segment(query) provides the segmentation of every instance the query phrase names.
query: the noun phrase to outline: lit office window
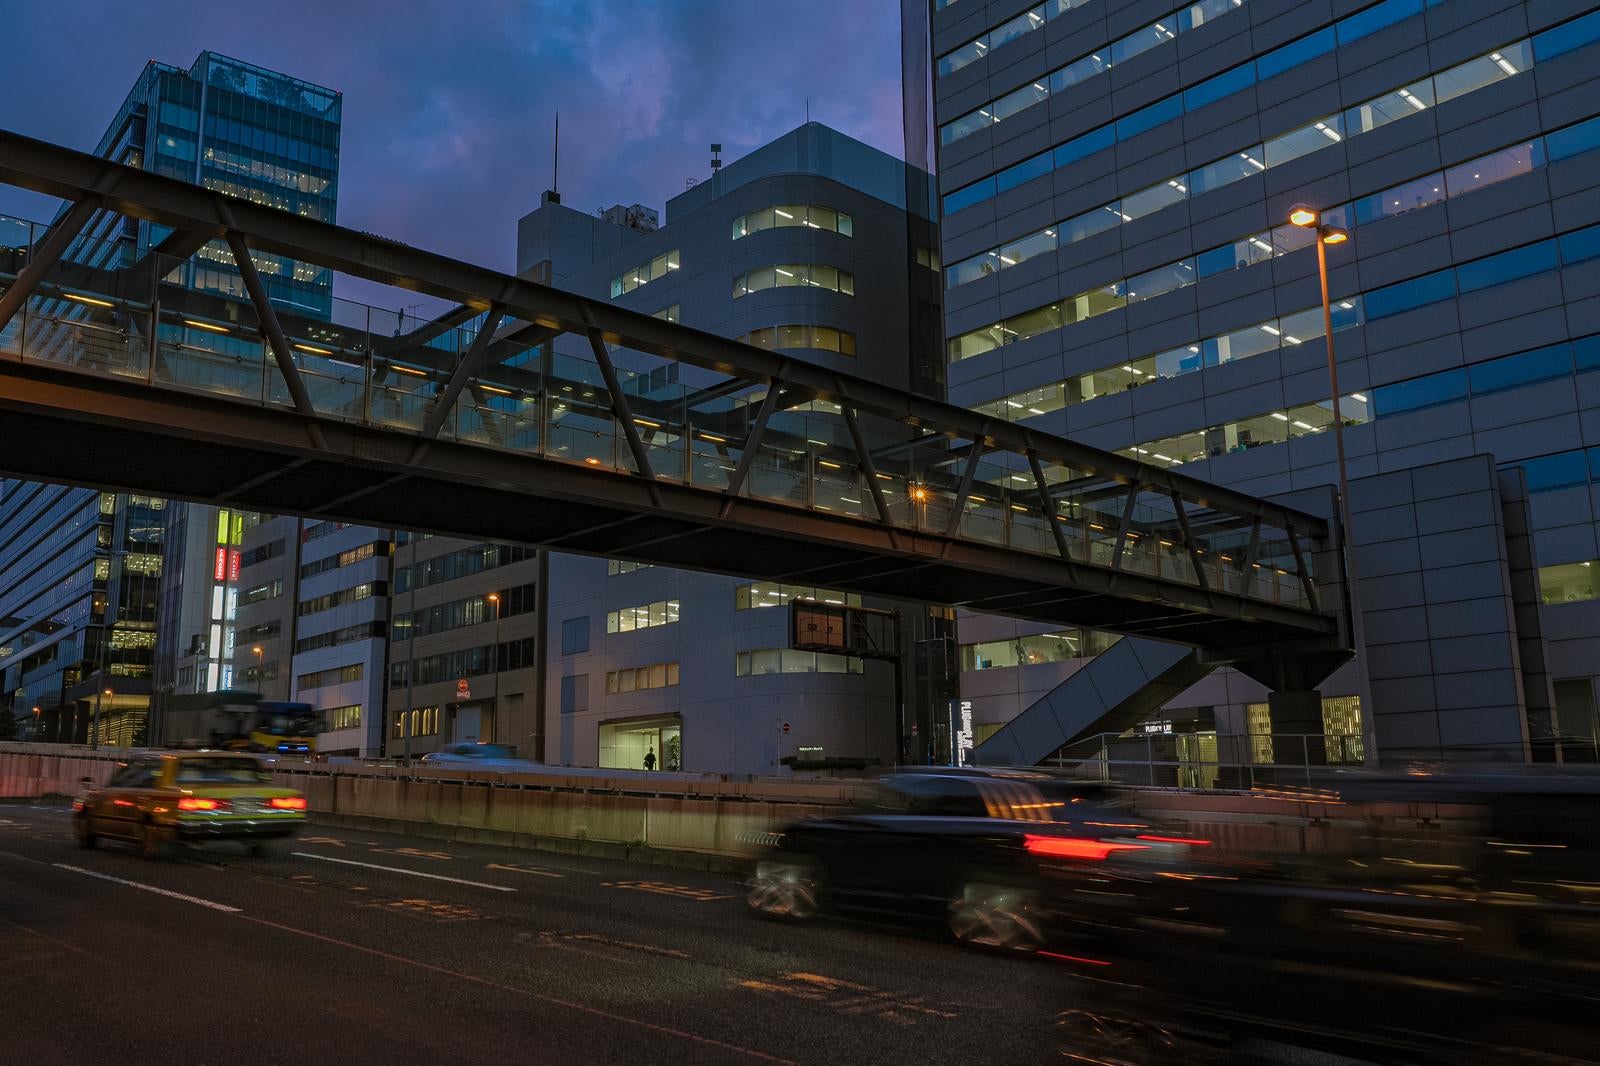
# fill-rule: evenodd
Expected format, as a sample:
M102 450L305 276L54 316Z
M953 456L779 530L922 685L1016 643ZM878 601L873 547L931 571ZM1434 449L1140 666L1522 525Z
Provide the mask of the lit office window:
M612 634L662 626L678 622L680 617L680 600L671 599L609 612L607 616L607 632Z
M736 653L735 674L740 677L773 674L798 673L839 673L864 674L864 661L856 657L783 648L744 651Z
M829 231L848 237L853 236L853 220L849 214L826 206L811 204L784 204L761 209L733 219L732 238L736 240L767 229L787 227L799 227Z
M827 264L795 264L791 263L760 267L736 276L733 282L733 296L737 298L756 292L778 287L798 286L819 288L854 296L854 279L852 274Z
M1595 561L1585 561L1576 563L1540 567L1538 572L1541 601L1542 605L1557 605L1592 600L1596 598Z
M620 694L678 686L680 664L675 662L609 671L606 675L607 694Z
M810 325L781 325L761 328L741 336L737 340L754 346L771 350L782 349L811 349L837 352L849 356L856 355L855 334L830 327Z
M783 606L797 599L807 599L835 605L859 606L862 602L859 594L841 592L807 586L786 585L774 582L757 582L735 588L735 609L741 610Z
M1097 655L1107 650L1120 638L1114 634L1072 629L1057 632L1002 640L961 645L961 671L974 671L1062 662Z
M674 249L626 271L611 280L610 295L614 298L665 276L680 267L679 251Z

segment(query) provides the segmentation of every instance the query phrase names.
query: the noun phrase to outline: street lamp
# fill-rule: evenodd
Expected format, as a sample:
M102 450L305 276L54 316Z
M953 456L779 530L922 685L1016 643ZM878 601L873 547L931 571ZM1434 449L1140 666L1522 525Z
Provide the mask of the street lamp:
M501 611L501 596L497 593L489 593L486 598L488 602L494 605L495 616L494 637L491 653L493 674L491 704L490 727L492 731L496 725L498 697L499 658L498 654Z
M251 650L257 658L257 669L254 680L259 684L263 681L264 667L264 651L261 645L254 645Z
M109 697L114 694L112 689L108 687L97 691L95 707L90 729L91 737L91 749L98 749L98 731L102 713L102 697Z
M1326 246L1346 243L1350 237L1347 230L1324 222L1320 212L1305 205L1295 205L1288 216L1289 222L1298 227L1315 230L1318 267L1324 323L1325 348L1329 375L1331 408L1337 459L1339 512L1345 546L1346 579L1348 584L1351 613L1352 638L1355 648L1363 721L1369 721L1373 711L1365 659L1364 624L1362 616L1355 554L1351 545L1351 522L1348 498L1348 481L1339 385L1333 333L1326 253Z

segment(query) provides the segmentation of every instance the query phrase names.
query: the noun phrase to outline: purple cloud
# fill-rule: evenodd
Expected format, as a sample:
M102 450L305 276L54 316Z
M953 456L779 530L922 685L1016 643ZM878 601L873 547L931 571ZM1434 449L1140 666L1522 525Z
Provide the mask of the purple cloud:
M552 115L562 113L561 188L566 203L585 209L637 201L656 206L708 173L708 143L721 142L727 161L803 122L809 96L811 116L896 155L901 154L898 5L886 0L810 0L785 3L724 0L454 0L422 0L404 5L299 0L267 5L202 5L161 0L130 6L108 0L64 0L20 6L7 16L11 40L32 42L8 54L8 82L15 89L0 126L83 149L91 148L149 56L184 67L205 47L340 90L345 94L339 222L496 268L513 268L515 222L550 184ZM52 209L43 199L0 188L0 213L39 217Z

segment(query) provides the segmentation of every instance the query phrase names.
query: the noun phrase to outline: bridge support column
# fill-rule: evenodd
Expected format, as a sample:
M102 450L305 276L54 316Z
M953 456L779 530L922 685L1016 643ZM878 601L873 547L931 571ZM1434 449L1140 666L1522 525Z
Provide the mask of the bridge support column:
M1320 690L1312 689L1271 691L1267 699L1273 734L1314 734L1319 736L1323 733L1322 696Z

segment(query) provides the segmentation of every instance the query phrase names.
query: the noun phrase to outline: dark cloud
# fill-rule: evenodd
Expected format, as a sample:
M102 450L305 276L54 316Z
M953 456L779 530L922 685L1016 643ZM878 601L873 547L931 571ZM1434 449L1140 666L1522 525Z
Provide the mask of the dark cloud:
M893 0L413 0L403 5L357 0L297 0L256 5L110 0L7 5L8 48L6 103L0 103L0 127L90 150L148 58L186 67L201 49L212 49L340 90L345 94L339 222L493 267L514 267L514 226L550 184L552 116L561 111L561 189L567 204L587 209L636 201L656 206L708 172L708 144L717 140L729 160L803 122L809 97L811 116L896 155L901 154L898 6ZM48 201L0 188L0 213L36 217L49 212Z

